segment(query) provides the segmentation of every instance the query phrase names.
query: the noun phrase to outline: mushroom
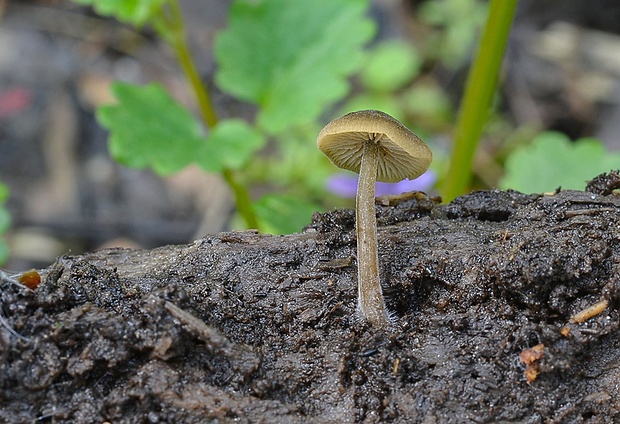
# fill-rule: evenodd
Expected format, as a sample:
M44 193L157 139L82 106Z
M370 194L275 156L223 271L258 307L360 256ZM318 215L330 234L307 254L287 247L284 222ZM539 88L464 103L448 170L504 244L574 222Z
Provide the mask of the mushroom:
M426 171L432 160L432 153L426 144L401 123L386 113L374 110L364 110L347 114L330 122L320 132L317 139L317 147L338 167L358 173L359 177L356 199L356 216L358 279L358 310L362 317L375 326L386 327L389 323L379 277L377 241L377 228L375 212L375 181L390 182L397 182L406 178L415 179Z

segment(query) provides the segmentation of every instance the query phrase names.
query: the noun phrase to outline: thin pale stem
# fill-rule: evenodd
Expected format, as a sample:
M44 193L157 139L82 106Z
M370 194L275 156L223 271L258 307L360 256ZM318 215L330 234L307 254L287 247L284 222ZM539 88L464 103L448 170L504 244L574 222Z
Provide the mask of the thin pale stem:
M378 140L371 140L365 143L361 164L356 200L357 261L358 265L358 309L363 318L375 326L384 327L389 324L379 277L377 239L377 228L375 210L375 185L378 166L379 152Z

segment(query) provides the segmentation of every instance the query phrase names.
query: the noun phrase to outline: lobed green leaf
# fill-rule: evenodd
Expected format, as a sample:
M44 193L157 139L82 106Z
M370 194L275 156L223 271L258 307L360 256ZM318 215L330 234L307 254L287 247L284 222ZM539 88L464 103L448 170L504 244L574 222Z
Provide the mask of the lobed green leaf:
M264 136L250 126L244 121L237 119L231 119L219 122L209 135L206 143L203 143L196 157L196 162L205 170L211 172L220 172L226 169L240 169L253 157L254 153L264 146L265 142Z
M364 57L362 47L374 34L374 24L364 15L368 4L368 0L324 0L302 1L278 0L235 0L231 8L229 27L218 35L215 46L215 53L219 66L215 80L222 89L244 100L260 105L258 122L266 131L276 134L293 125L306 123L316 119L326 106L344 96L349 89L347 77L360 68Z
M137 86L118 82L113 84L112 91L119 103L101 107L97 112L97 119L110 131L109 148L112 156L121 163L134 168L152 167L157 174L166 175L177 171L192 163L205 142L205 138L202 134L202 128L198 122L186 109L171 98L164 88L157 84L151 84L144 86Z
M588 180L603 172L608 172L612 169L617 169L620 163L620 153L608 153L600 140L589 138L585 138L572 142L563 134L555 132L545 132L536 136L529 145L515 150L508 157L505 164L505 174L499 184L501 189L512 189L528 193L537 193L553 191L557 188L583 190Z

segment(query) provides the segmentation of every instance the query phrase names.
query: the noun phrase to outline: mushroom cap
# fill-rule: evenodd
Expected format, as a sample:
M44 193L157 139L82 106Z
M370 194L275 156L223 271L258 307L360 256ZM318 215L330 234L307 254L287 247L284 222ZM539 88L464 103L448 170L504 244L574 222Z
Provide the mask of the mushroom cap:
M415 179L424 173L428 168L432 160L432 153L426 144L416 135L396 119L383 112L375 110L363 110L347 114L328 123L320 132L317 139L317 146L330 160L337 167L359 173L365 143L378 139L379 147L379 161L376 179L382 182L397 182L406 178Z

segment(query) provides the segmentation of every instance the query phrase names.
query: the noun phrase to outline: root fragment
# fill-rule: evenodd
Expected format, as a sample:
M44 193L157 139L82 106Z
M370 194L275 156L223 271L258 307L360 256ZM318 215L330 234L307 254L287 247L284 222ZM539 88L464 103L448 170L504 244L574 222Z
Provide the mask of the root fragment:
M582 323L595 316L603 312L607 308L609 304L608 300L604 299L595 304L583 310L571 317L570 322L573 323Z

